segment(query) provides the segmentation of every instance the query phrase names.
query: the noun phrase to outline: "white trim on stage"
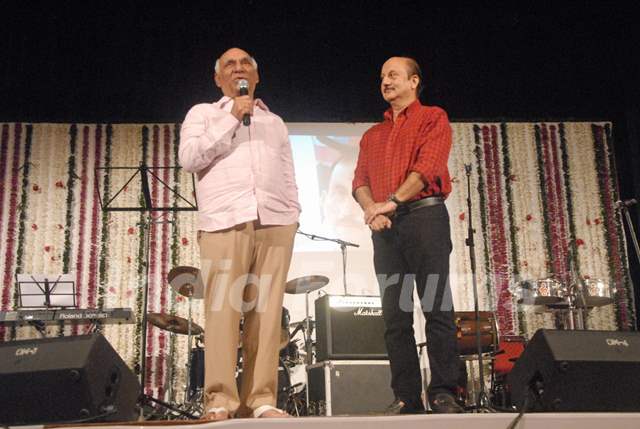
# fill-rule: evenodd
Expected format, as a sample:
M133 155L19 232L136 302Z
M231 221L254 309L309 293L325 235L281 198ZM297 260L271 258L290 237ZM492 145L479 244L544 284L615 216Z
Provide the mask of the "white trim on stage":
M307 417L279 419L238 419L216 422L181 422L157 421L121 424L90 425L91 429L145 429L161 427L165 429L219 429L230 428L235 429L246 428L273 429L285 427L307 429L326 429L339 427L341 429L446 429L462 428L467 429L506 429L516 417L516 413L494 413L490 414L465 414L390 416L326 417ZM515 428L519 429L603 429L636 429L640 427L640 413L537 413L525 414ZM74 426L65 425L64 429L87 428L87 424Z

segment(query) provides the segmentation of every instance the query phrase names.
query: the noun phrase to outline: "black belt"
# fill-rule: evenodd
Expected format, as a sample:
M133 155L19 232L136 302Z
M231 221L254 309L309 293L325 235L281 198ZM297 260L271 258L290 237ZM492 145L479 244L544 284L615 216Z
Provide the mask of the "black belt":
M401 205L397 208L396 213L401 215L408 214L408 213L421 208L444 204L444 198L440 196L429 196L431 197L426 197L419 200L409 202Z

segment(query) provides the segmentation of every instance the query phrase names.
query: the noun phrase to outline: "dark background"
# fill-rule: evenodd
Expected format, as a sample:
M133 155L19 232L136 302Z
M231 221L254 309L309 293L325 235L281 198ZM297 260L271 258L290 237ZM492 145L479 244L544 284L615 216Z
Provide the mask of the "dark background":
M640 124L640 22L631 2L533 2L519 5L497 2L466 2L439 8L426 1L394 1L297 2L238 0L234 2L122 2L34 1L3 2L0 8L0 121L63 122L181 122L190 106L220 97L212 81L213 61L226 49L235 45L252 53L258 61L261 79L257 95L288 122L377 122L385 106L378 90L379 70L386 57L401 54L414 56L423 67L426 89L423 102L443 106L453 120L608 120L613 121L621 198L640 196L639 154ZM640 286L640 271L630 248L633 278ZM632 209L634 220L638 219L636 207Z

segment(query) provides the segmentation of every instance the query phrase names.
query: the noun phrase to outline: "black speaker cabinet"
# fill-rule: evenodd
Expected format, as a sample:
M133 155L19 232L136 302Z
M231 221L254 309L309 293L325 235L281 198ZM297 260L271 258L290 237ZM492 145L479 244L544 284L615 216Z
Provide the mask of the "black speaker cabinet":
M15 425L80 421L134 421L137 398L140 392L138 379L101 334L90 335L15 341L0 344L0 424Z
M507 390L510 394L512 402L520 411L529 395L527 411L640 411L640 334L636 332L598 331L565 331L540 329L535 334L507 377Z
M383 360L388 358L384 341L384 321L382 315L381 301L379 297L369 296L349 296L325 295L315 301L316 330L316 361L331 360L351 360L360 359Z
M390 385L391 374L388 361L357 360L359 361L326 361L308 366L308 381L310 414L324 416L381 414L395 398Z

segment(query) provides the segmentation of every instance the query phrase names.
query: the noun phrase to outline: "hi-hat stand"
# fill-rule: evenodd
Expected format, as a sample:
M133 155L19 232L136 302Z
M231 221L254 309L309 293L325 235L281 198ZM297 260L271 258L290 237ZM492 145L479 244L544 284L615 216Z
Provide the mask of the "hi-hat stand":
M144 161L137 167L97 167L95 173L95 182L102 211L125 212L136 212L145 213L138 225L142 228L143 234L145 267L142 288L143 302L141 320L140 364L136 369L140 379L140 394L138 400L138 405L140 412L140 419L144 421L144 413L145 405L157 404L182 416L195 419L194 415L185 412L168 403L145 394L146 374L146 350L148 330L147 310L148 302L150 255L150 245L151 229L154 224L174 223L174 221L158 221L152 216L153 212L197 211L197 202L195 198L195 183L192 175L191 178L194 201L190 201L178 193L178 189L171 187L156 174L156 170L168 170L173 171L180 168L179 166L159 167L148 167ZM106 175L116 170L128 170L133 172L129 178L124 184L113 196L104 202L100 192L100 181L99 172L103 170ZM161 184L160 191L169 190L176 200L180 200L187 205L179 206L175 204L171 206L164 206L157 204L152 195L150 187L150 180ZM118 206L114 203L117 199L134 181L135 177L139 177L140 185L139 205Z

